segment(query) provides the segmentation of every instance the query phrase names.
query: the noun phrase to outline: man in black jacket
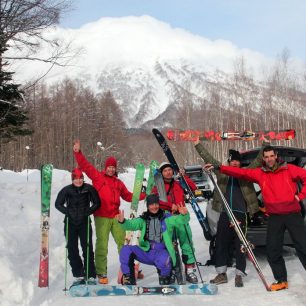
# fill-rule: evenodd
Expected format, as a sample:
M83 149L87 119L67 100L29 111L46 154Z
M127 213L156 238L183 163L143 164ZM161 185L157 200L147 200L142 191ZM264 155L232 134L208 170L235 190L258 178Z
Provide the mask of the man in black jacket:
M74 283L75 284L85 283L84 277L88 276L87 282L93 284L95 283L96 274L94 262L94 256L92 242L92 232L91 221L89 216L100 207L101 203L97 192L94 187L88 184L84 183L84 177L82 171L76 167L72 172L72 184L65 187L60 191L55 202L55 207L65 215L64 224L65 224L64 231L67 242L68 256L73 275L76 279ZM80 239L83 255L84 263L79 254L78 243L78 239ZM86 271L87 261L87 246L88 248L88 271Z

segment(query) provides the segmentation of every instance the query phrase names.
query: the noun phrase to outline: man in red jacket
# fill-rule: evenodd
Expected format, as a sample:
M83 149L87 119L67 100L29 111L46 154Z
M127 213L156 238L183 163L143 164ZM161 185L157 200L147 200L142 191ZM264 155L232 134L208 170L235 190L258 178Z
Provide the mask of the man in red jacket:
M93 213L95 218L96 238L95 261L97 275L101 284L108 284L107 271L107 259L109 234L111 233L117 245L118 253L119 253L124 244L125 237L125 233L119 225L114 216L119 215L120 199L121 198L128 202L131 202L133 194L129 191L121 180L117 178L117 161L114 157L110 157L105 160L105 164L104 171L99 171L91 164L87 160L80 150L80 140L75 141L73 148L74 155L79 167L92 181L92 183L98 192L101 202L101 207ZM145 193L142 193L140 197L142 201L145 197Z
M174 172L173 168L171 164L167 162L163 162L159 168L163 177L164 182L165 186L165 190L167 195L167 202L161 201L160 199L160 209L168 211L173 213L171 214L178 214L178 206L185 206L185 198L184 191L179 182L173 178ZM183 226L176 230L176 235L179 241L182 252L182 260L185 265L186 280L191 283L197 283L198 279L195 273L195 264L194 249L192 239L192 233L189 224ZM180 175L183 175L186 181L190 188L194 191L196 187L195 183L187 176L184 175L184 171L182 168L180 171ZM156 185L152 190L152 193L158 194L158 192Z
M260 186L266 210L269 215L267 233L267 257L276 281L270 287L272 291L286 289L288 288L287 275L286 267L282 254L283 241L285 229L288 229L298 256L305 270L306 270L306 230L303 219L301 215L301 208L299 202L306 197L306 171L299 167L278 160L277 153L272 146L266 146L263 151L263 168L247 169L225 166L220 166L220 172L234 177L256 182ZM298 191L297 181L302 181L302 189ZM212 165L207 164L204 168L210 169Z

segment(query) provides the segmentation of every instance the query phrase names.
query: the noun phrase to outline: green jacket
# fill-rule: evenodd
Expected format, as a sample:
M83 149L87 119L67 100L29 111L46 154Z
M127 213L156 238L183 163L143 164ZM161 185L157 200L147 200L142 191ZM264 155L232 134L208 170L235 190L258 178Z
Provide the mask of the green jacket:
M258 204L258 200L256 194L253 183L249 182L245 180L239 180L238 179L242 194L247 206L247 211L251 216L259 210ZM207 151L201 143L200 143L195 146L197 151L203 160L207 163L213 164L216 168L222 164L220 162L213 158L211 154ZM214 170L217 177L217 181L220 188L223 194L225 194L229 178L227 175L221 174L218 170ZM221 212L223 208L223 202L218 192L214 192L212 208L217 212ZM264 143L258 155L248 167L249 168L256 168L262 166L262 152L264 147L268 143Z
M174 216L168 213L163 213L163 217L161 218L162 226L161 225L162 231L162 238L172 260L173 267L176 263L176 259L175 252L172 241L173 233L173 228L178 228L189 223L190 217L189 212L185 215L176 215ZM146 230L146 220L142 217L137 217L139 218L126 220L122 223L119 223L125 231L135 231L140 230L141 234L139 240L139 247L145 251L149 251L150 247L150 244L148 240L145 240Z

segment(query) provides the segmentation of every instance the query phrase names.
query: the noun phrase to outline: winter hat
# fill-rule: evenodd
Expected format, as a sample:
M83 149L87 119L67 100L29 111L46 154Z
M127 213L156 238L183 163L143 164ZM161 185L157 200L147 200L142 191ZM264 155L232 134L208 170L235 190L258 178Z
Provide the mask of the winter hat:
M169 167L173 169L173 166L168 162L164 162L160 164L159 169L161 173L165 168Z
M112 166L116 168L117 168L117 161L115 157L111 156L112 157L108 157L105 161L105 169L110 166Z
M231 149L230 148L229 153L228 162L233 161L231 160L241 161L241 156L239 152L240 151L238 151Z
M146 202L147 206L148 206L152 204L157 203L159 204L159 199L158 195L154 194L151 194L146 197Z
M84 176L82 172L79 168L76 168L72 170L71 176L72 180L77 179L84 178Z

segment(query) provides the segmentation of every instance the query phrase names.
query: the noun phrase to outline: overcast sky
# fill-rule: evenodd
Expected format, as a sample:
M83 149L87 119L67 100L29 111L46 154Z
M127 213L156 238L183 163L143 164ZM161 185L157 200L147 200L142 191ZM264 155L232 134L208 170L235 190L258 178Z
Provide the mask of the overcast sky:
M209 39L224 39L229 40L240 48L249 48L260 52L269 57L274 57L280 54L284 48L288 48L291 56L306 60L306 0L300 0L106 0L73 0L74 9L62 20L61 26L65 27L78 28L87 23L98 20L103 17L116 17L149 15L155 18L168 23L173 27L182 28Z

